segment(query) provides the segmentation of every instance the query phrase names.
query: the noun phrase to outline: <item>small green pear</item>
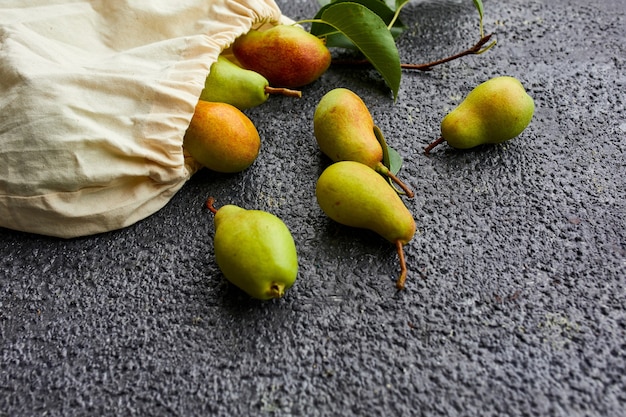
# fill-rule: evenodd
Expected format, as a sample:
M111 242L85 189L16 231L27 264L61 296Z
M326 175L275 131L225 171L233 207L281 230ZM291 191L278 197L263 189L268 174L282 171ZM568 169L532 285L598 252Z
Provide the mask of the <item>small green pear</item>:
M411 199L414 195L411 189L390 171L383 163L383 147L376 136L374 122L370 112L363 100L354 92L346 88L335 88L324 95L319 102L315 110L313 120L314 135L320 150L334 162L348 160L360 162L393 180Z
M504 142L517 136L529 125L534 113L535 107L533 99L527 93L520 81L510 76L498 76L476 86L456 108L443 118L441 125L441 137L425 148L424 152L428 154L434 147L445 141L453 148L462 149L467 149L486 144L496 144Z
M264 76L272 86L294 88L309 84L316 80L329 68L331 61L331 55L323 40L313 35L301 27L293 25L280 24L264 31L253 29L236 39L232 46L232 52L240 64L245 68L256 72Z
M250 166L256 159L260 150L261 141L258 131L251 120L240 110L230 104L209 102L198 100L192 119L183 139L183 146L195 160L207 168L221 173L233 173L242 171Z
M296 280L299 266L295 243L289 229L281 219L271 213L260 210L249 210L233 205L226 205L217 210L213 205L214 199L210 196L206 204L214 216L215 233L214 238L214 250L216 262L227 280L241 289L253 298L264 300L282 297L287 289L291 288Z
M269 98L270 94L277 94L299 98L302 94L300 91L283 88L271 87L267 79L261 75L253 71L242 68L224 56L220 55L210 68L210 72L205 81L205 86L200 96L201 100L212 102L221 102L230 104L241 110L243 110L261 105Z
M416 229L416 225L412 215L398 195L389 185L382 176L366 165L356 161L342 161L331 164L324 170L318 179L316 187L316 198L321 209L329 218L343 225L371 230L375 232L396 246L400 262L401 272L395 286L399 289L404 289L407 271L403 248L414 236Z

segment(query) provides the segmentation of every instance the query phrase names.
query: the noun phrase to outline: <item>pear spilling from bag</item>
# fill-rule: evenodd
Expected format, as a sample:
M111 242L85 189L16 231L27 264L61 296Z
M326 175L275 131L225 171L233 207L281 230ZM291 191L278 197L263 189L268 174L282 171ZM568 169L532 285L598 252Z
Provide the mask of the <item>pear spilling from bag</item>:
M304 86L318 79L328 68L331 62L331 55L323 40L315 36L298 26L290 25L277 25L267 30L261 31L253 29L236 39L232 47L233 54L244 68L254 71L264 76L272 86L294 88Z
M407 271L403 248L414 236L416 229L416 225L412 215L398 195L382 176L366 165L356 161L340 161L331 165L324 170L318 179L316 187L316 197L319 205L326 215L335 221L347 226L372 230L396 246L399 257L401 269L400 275L396 282L397 289L404 289Z
M302 94L300 91L283 88L271 87L267 79L261 75L253 71L242 68L225 57L220 55L216 61L211 67L210 72L205 81L205 87L200 96L201 100L212 102L221 102L230 104L241 110L243 110L261 105L268 99L271 94L282 95L299 98Z
M475 87L458 107L445 116L441 123L441 137L425 148L424 152L428 154L434 147L445 141L453 148L462 149L467 149L486 144L498 144L516 137L529 125L534 113L535 106L533 100L527 93L520 81L513 77L507 76L499 76L491 79Z
M214 198L208 198L207 206L215 216L214 221L215 227L214 244L215 260L226 279L254 298L265 300L282 297L287 289L292 287L297 277L298 269L298 261L295 243L289 229L282 220L269 212L258 210L249 210L233 205L226 205L216 210L213 205Z
M409 197L413 197L413 192L383 164L383 149L374 131L375 127L372 116L363 100L354 92L345 88L335 88L325 94L319 102L315 110L313 120L314 134L320 150L334 162L349 160L363 163L381 174L391 178Z
M242 111L227 103L207 102L199 99L189 126L184 136L183 146L195 160L207 168L221 173L233 173L242 171L250 166L257 158L261 145L259 133L253 123Z

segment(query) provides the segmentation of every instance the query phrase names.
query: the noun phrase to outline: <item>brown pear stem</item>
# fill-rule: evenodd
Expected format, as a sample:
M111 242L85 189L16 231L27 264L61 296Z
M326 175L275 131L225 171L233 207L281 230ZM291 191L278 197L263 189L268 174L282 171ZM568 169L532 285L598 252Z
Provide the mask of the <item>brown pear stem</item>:
M482 53L481 48L490 40L494 33L492 33L482 37L476 44L469 48L463 51L448 57L428 63L424 64L401 64L402 69L411 69L423 71L429 71L434 67L460 58L467 55L477 54Z
M297 90L292 90L292 89L276 87L266 86L265 91L267 94L284 95L284 96L300 98L302 97L302 92Z
M404 290L407 273L407 267L404 254L402 242L398 240L395 243L396 248L399 258L400 263L401 271L400 275L396 282L396 288L399 290Z
M424 154L429 155L430 151L437 146L445 141L446 140L442 137L440 137L434 141L427 146L424 150Z
M210 196L209 198L208 196L206 203L206 207L214 214L218 213L217 212L217 210L213 205L215 200L214 197Z
M403 182L396 176L390 171L389 170L386 174L389 178L399 186L405 193L408 198L413 198L414 194L412 190Z
M416 64L402 63L400 64L401 68L424 71L430 71L434 67L468 55L479 54L490 48L490 46L483 50L483 46L490 40L493 35L493 33L484 36L473 46L463 51L445 58L423 64ZM335 59L331 63L342 65L367 65L371 63L366 59L355 60L345 59Z

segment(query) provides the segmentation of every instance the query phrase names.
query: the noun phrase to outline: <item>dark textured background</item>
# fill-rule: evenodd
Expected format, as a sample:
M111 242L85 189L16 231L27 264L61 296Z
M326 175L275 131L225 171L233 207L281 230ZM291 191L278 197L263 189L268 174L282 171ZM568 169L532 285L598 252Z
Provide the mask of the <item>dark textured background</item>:
M251 169L236 175L197 174L161 212L124 230L67 241L0 229L0 416L40 415L276 415L619 416L626 401L626 218L625 1L565 0L485 1L485 29L497 33L498 46L483 55L465 58L424 73L405 72L396 104L376 73L367 69L334 68L305 90L302 100L275 97L249 113L263 137L262 153ZM406 291L397 294L393 284L399 268L393 247L375 235L338 226L326 219L314 200L315 179L328 162L317 150L312 133L312 113L323 93L340 86L351 88L365 100L390 144L406 158L401 174L415 189L417 198L406 202L416 217L419 232L406 248L410 269ZM297 242L301 266L298 281L281 301L254 302L223 280L212 257L212 218L202 204L209 193L221 204L231 203L274 212L289 225ZM523 135L504 145L460 152L441 145L427 158L420 152L438 133L440 119L475 85L491 77L505 74L519 77L537 103L536 116ZM470 0L413 2L401 14L409 29L398 42L403 62L422 63L454 53L474 43L478 34L477 15ZM296 19L312 17L318 7L314 0L281 0L282 12Z

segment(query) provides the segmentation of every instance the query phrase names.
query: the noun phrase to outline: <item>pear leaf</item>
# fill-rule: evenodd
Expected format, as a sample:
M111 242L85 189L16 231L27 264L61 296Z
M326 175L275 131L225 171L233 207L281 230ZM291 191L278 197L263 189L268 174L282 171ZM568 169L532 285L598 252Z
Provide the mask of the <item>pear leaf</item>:
M397 175L401 168L403 163L403 159L399 153L393 148L392 147L388 147L389 169L394 175Z
M484 13L483 5L482 0L473 0L473 2L479 14L479 18L480 36L483 37L484 35L483 23Z
M324 24L330 26L350 40L380 74L391 89L395 99L398 93L402 76L399 53L393 37L383 20L375 13L361 4L350 2L340 2L332 4L323 11L319 20Z
M381 129L375 125L374 130L375 135L381 146L383 151L383 165L389 169L389 171L395 175L397 175L401 168L403 163L403 159L399 153L392 148L388 146Z
M315 15L314 19L320 19L325 11L331 6L340 3L354 3L363 5L380 17L387 26L394 39L398 38L407 28L401 21L397 20L397 17L393 9L380 0L335 0L325 4ZM337 47L347 49L358 49L355 44L342 33L333 28L323 24L314 22L311 27L311 33L317 36L325 36L326 40L327 47Z
M473 2L478 12L481 19L483 18L484 14L484 10L482 0L473 0Z
M389 157L388 146L385 139L381 129L376 125L374 125L373 131L378 141L381 146L383 153L383 157L382 161L383 165L389 169L390 169L390 164Z

